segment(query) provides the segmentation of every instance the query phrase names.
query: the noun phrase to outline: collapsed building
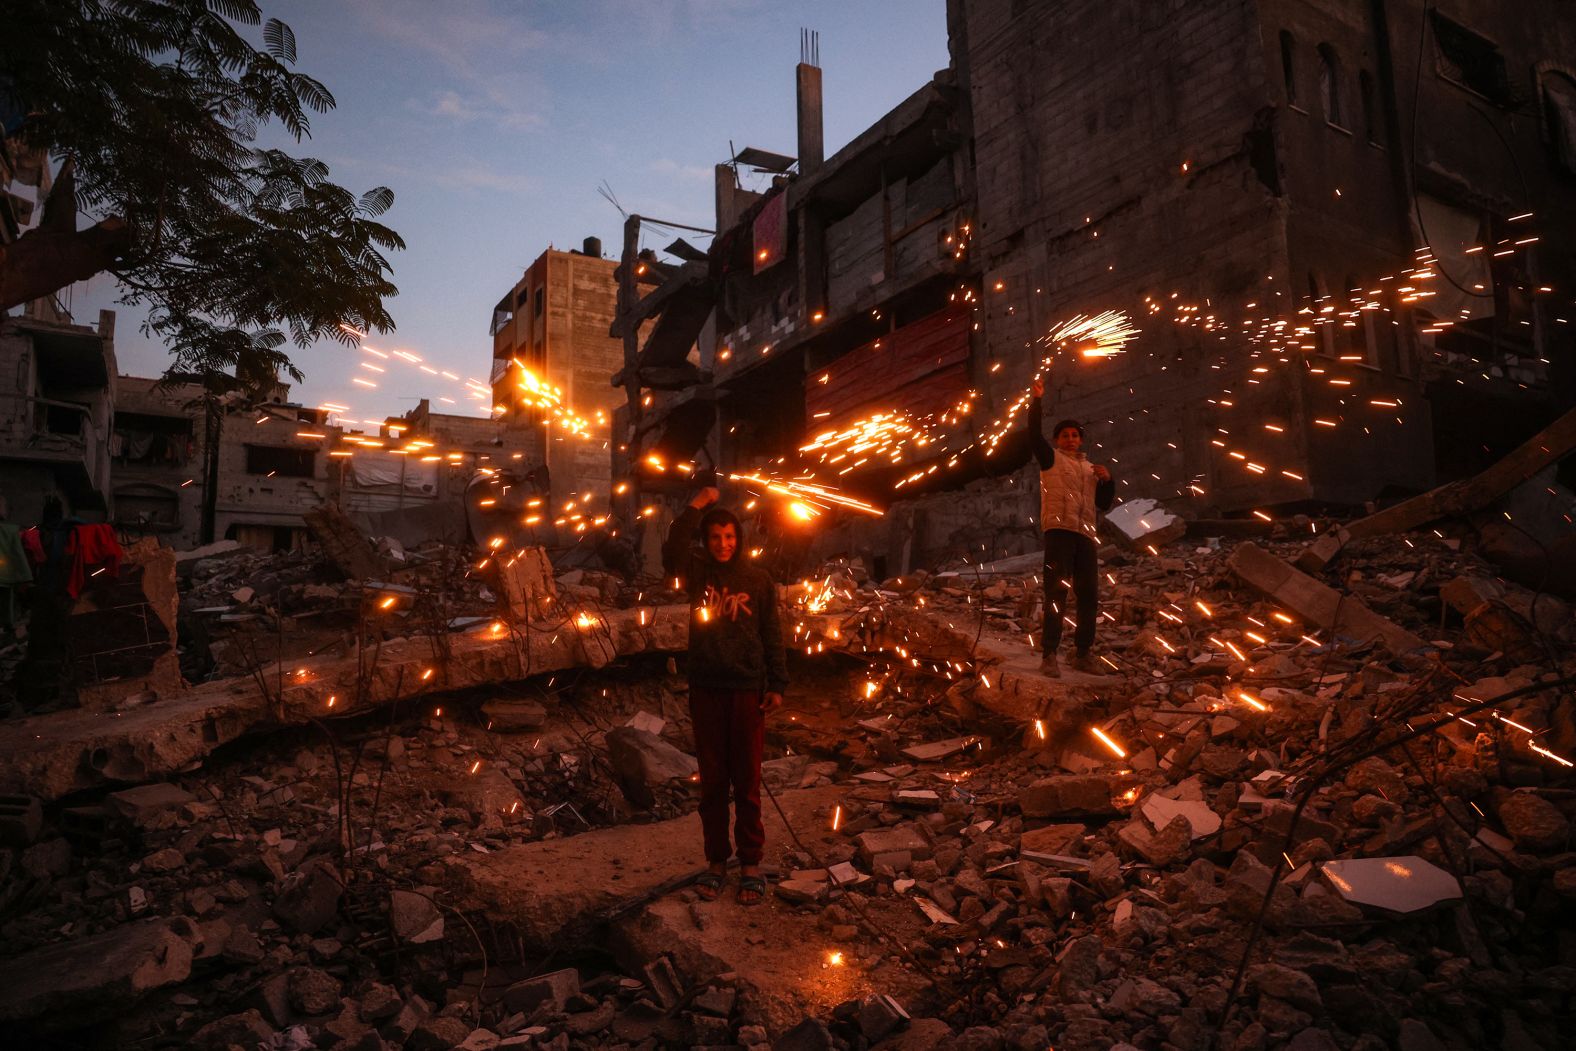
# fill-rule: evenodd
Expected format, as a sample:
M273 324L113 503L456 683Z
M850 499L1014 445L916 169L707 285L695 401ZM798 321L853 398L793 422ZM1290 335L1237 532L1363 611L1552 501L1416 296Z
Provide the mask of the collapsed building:
M1121 310L1143 330L1132 351L1095 362L1059 361L1048 376L1057 414L1087 421L1098 456L1111 462L1122 499L1153 498L1186 518L1361 505L1428 489L1479 470L1546 424L1576 395L1569 318L1573 93L1569 67L1576 27L1558 4L1512 15L1498 6L1352 3L1262 3L1169 10L1146 4L949 4L950 67L841 149L822 159L820 71L809 61L798 66L798 158L751 148L717 169L716 238L702 257L680 241L660 287L626 300L620 319L653 323L645 338L626 342L625 400L613 473L659 489L668 484L650 464L705 459L742 472L785 460L892 507L858 537L863 553L898 571L968 547L1004 555L1032 544L1033 479L1013 473L1027 455L1011 412L1058 327L1076 317ZM801 448L878 413L943 423L940 439L892 464L876 427L863 452L829 464ZM775 176L762 194L739 188L743 167ZM653 269L628 236L622 266Z
M637 216L616 269L595 247L544 256L494 313L496 421L417 410L348 431L280 398L225 415L219 456L206 457L206 423L127 376L110 420L113 513L141 542L119 567L85 567L66 656L92 658L73 696L25 697L0 724L0 1020L22 1036L86 1047L445 1049L698 1046L1362 1051L1557 1046L1571 1007L1576 728L1570 464L1576 416L1557 401L1571 346L1548 288L1564 288L1555 238L1499 247L1517 199L1435 128L1402 133L1380 87L1412 59L1436 105L1494 106L1494 68L1536 72L1550 122L1568 97L1537 55L1570 39L1557 11L1537 41L1411 5L1055 5L951 4L952 66L843 149L823 157L813 44L801 65L798 158L753 147L718 169L714 245L642 254ZM699 899L694 744L681 673L691 612L654 564L554 566L548 537L453 518L485 467L488 503L516 518L578 496L584 452L607 453L649 541L696 469L776 475L819 435L875 413L956 416L971 439L989 439L1064 318L1124 308L1145 328L1121 356L1052 366L1059 411L1086 417L1131 506L1148 497L1164 509L1106 523L1098 673L1041 674L1033 645L1042 595L1031 477L1012 428L980 454L828 466L838 485L892 505L883 517L826 518L781 589L794 687L767 736L769 901L757 910ZM624 389L612 441L558 461L538 406L514 399L521 366L566 389L551 319L596 338L598 355L572 383ZM244 495L284 518L234 519L230 542L171 554L205 504L240 516ZM84 644L136 619L143 636L105 655ZM1446 424L1464 403L1480 416L1472 450ZM1451 299L1429 267L1495 294ZM218 489L193 464L255 466ZM759 195L740 188L734 165L760 168L774 185ZM1561 202L1539 198L1538 230L1558 232ZM1382 181L1403 151L1420 174ZM1250 315L1280 284L1289 305ZM571 318L583 280L599 304ZM1457 230L1457 254L1420 231ZM1312 176L1341 167L1338 198ZM1460 202L1462 172L1488 187Z

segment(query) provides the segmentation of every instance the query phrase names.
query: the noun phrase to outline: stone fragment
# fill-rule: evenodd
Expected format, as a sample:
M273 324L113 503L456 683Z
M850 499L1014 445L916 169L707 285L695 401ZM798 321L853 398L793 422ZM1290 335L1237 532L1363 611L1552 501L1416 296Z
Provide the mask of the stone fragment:
M1189 852L1192 839L1191 827L1185 815L1177 814L1166 826L1157 832L1151 833L1141 820L1135 819L1127 823L1118 833L1120 841L1145 860L1156 867L1166 867L1182 859Z
M1570 835L1570 823L1561 811L1541 796L1531 791L1518 791L1507 794L1498 807L1498 815L1505 829L1519 848L1538 851L1554 851L1564 846Z
M540 703L529 699L495 700L486 701L481 707L481 712L489 729L495 732L521 732L539 729L547 721L547 708Z
M462 808L471 814L474 821L483 827L496 827L505 823L510 814L518 811L524 801L514 782L502 771L495 768L484 768L473 774L469 773L457 775L439 789L439 795L448 805Z
M1407 800L1409 792L1404 780L1397 771L1381 758L1374 756L1366 759L1354 765L1348 772L1345 779L1346 786L1356 791L1376 793L1386 799L1399 804Z
M1194 800L1171 799L1157 793L1149 793L1140 805L1140 811L1156 830L1164 829L1176 816L1183 816L1189 826L1191 839L1195 839L1214 834L1221 828L1221 817L1205 802Z
M409 944L422 944L442 939L444 932L444 916L431 897L436 891L425 887L421 893L396 888L390 892L388 909L391 926L396 937Z
M914 860L924 860L932 857L932 844L912 824L902 824L889 828L877 829L860 833L856 840L861 859L869 866L873 865L875 856L907 851Z
M358 1014L362 1020L371 1023L383 1022L398 1015L403 1006L403 1002L397 991L391 986L380 982L373 982L359 995Z
M341 983L331 975L317 968L301 967L292 969L287 975L287 994L291 1008L303 1015L312 1016L325 1015L339 1007Z
M42 1028L73 1028L122 1013L152 990L186 980L191 970L192 942L198 935L191 921L148 919L120 926L97 935L45 946L0 961L0 1023L36 1020Z
M726 1019L731 1016L738 995L735 989L724 986L709 986L694 997L693 1003L696 1009Z
M473 1029L459 1018L435 1016L424 1019L416 1026L405 1046L413 1051L450 1051L469 1037Z
M198 1029L191 1037L191 1043L194 1047L219 1051L233 1047L258 1047L270 1043L276 1032L255 1008L243 1012L222 1017Z
M505 989L502 995L503 1004L508 1011L528 1014L543 1002L551 1002L556 1010L562 1011L567 1000L580 991L580 981L578 971L572 967L517 982Z
M1353 818L1363 825L1377 825L1384 821L1392 820L1402 815L1402 808L1397 804L1377 795L1364 795L1355 802L1352 807Z
M1064 824L1052 824L1024 831L1020 837L1019 852L1030 852L1055 855L1067 854L1071 848L1080 842L1086 831L1086 827L1081 824L1068 823Z
M610 730L605 736L610 761L621 789L630 802L640 807L649 807L655 802L651 787L676 780L687 780L699 770L696 759L655 734L629 726L621 726Z
M1053 818L1067 816L1099 816L1117 813L1112 801L1111 785L1106 778L1089 775L1058 775L1035 781L1019 793L1019 805L1025 818Z
M593 1010L575 1012L568 1015L563 1023L565 1030L575 1036L583 1039L607 1029L614 1019L617 1012L616 1005L611 1001L606 1001Z
M783 1033L772 1045L772 1051L832 1051L835 1045L831 1033L824 1024L812 1018L807 1018L797 1025Z
M867 998L860 1002L856 1018L861 1034L872 1044L879 1042L902 1026L908 1019L907 1013L891 996L878 995Z
M1105 515L1105 523L1114 529L1128 546L1137 550L1145 550L1151 546L1159 548L1181 538L1185 534L1187 526L1184 520L1161 507L1157 501L1149 498L1139 498L1120 502Z
M1367 858L1325 862L1320 867L1320 872L1343 898L1355 904L1368 905L1402 913L1420 910L1445 900L1462 897L1460 884L1453 876L1424 859L1414 856L1391 858Z
M175 871L185 866L185 856L175 847L164 848L149 855L142 860L141 866L144 871L159 873L166 873Z
M337 916L339 902L343 892L343 884L333 866L325 860L318 859L289 874L281 881L273 909L275 917L288 929L296 933L314 934Z
M64 837L34 844L22 852L21 859L22 870L33 878L42 880L65 875L69 871L72 855L70 843Z
M1303 1010L1316 1013L1324 1008L1317 985L1311 977L1304 972L1275 963L1261 963L1250 968L1247 975L1249 984L1263 993L1285 1001Z
M827 889L827 884L819 881L792 879L777 881L774 888L776 895L791 904L812 904L820 901Z
M455 1046L454 1051L492 1051L500 1045L501 1039L496 1033L484 1028L475 1028L469 1033L464 1040Z
M107 807L114 813L140 827L148 827L162 816L196 801L195 797L174 784L157 783L140 786L109 794L105 801Z

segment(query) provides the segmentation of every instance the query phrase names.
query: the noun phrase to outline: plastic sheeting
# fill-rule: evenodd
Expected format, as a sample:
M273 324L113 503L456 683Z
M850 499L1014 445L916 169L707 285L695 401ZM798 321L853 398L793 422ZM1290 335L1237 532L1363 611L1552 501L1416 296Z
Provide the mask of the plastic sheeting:
M366 488L403 488L406 492L436 495L439 464L392 453L369 450L357 452L350 460L351 484Z

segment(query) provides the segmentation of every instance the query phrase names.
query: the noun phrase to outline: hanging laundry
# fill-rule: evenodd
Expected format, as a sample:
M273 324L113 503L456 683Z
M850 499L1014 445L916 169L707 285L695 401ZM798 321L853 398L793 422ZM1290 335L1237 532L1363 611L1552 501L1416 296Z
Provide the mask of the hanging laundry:
M20 531L20 539L31 566L36 569L44 564L47 556L41 539L39 527L35 526Z
M66 551L70 559L67 594L74 599L79 596L92 570L102 565L111 575L117 577L123 553L112 525L99 523L78 525L72 530Z

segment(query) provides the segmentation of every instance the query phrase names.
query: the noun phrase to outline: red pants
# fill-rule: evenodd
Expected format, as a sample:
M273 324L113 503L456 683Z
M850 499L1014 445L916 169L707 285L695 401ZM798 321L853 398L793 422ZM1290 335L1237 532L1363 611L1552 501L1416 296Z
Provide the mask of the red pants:
M689 699L701 785L699 809L703 828L705 855L709 863L725 863L733 853L728 832L730 787L735 811L734 841L741 866L760 865L764 846L760 785L764 735L764 713L759 709L764 695L759 691L732 691L690 686Z

